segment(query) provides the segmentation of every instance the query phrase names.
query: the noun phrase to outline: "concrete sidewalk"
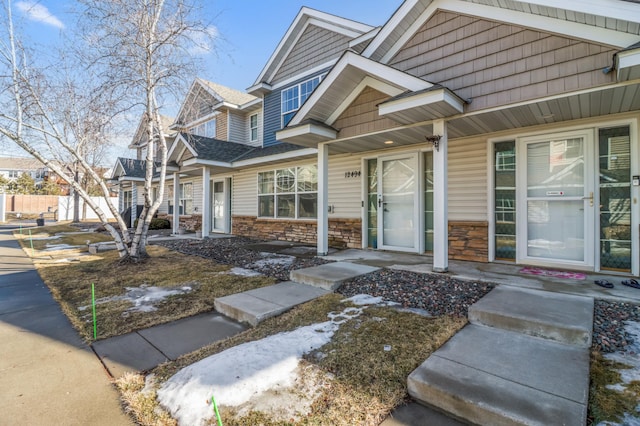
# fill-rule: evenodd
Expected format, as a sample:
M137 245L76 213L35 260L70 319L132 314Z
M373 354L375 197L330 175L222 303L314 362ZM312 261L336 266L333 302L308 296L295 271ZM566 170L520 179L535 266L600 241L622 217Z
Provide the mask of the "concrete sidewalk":
M58 306L35 270L31 262L12 235L13 226L0 226L0 332L0 416L3 424L38 425L130 425L134 423L122 411L118 395L103 367L92 351L80 338Z

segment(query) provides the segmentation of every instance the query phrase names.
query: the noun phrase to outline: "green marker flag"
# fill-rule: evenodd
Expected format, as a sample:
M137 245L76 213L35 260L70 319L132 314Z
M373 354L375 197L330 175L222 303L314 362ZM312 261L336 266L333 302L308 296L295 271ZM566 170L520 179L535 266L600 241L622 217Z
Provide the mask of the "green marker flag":
M33 240L32 239L31 230L29 230L29 234L30 244L31 249L32 257L35 257L34 252Z
M214 410L216 417L218 426L223 426L222 422L217 405L214 398L213 394L212 393L211 401L214 408Z
M93 282L91 286L92 294L92 305L93 325L93 335L95 341L97 338L97 334L96 313L95 292L95 287Z

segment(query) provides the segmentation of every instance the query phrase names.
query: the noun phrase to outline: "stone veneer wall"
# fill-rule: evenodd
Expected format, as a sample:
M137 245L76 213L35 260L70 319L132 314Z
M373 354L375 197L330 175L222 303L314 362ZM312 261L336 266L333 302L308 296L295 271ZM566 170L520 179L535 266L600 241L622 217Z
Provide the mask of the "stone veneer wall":
M180 224L179 225L187 231L192 231L201 230L202 222L202 215L197 215L181 215L179 220ZM169 220L173 226L173 214L158 214L157 217Z
M265 219L252 216L234 216L232 218L232 233L237 235L256 238L307 243L315 245L317 241L317 224L315 220L295 220ZM329 220L329 245L338 248L361 248L361 219L346 219L334 218Z
M448 227L449 233L449 259L483 262L488 262L488 222L449 221Z

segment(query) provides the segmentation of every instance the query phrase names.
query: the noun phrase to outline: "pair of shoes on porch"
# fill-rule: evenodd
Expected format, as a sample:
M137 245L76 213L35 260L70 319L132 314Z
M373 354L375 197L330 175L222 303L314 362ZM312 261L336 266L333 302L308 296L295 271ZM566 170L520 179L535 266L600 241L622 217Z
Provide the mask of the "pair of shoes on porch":
M621 281L621 284L630 287L638 289L640 289L640 284L637 280L633 279L628 279L630 280L625 280ZM614 287L613 283L605 279L601 280L595 280L595 284L604 288L608 288L609 289Z

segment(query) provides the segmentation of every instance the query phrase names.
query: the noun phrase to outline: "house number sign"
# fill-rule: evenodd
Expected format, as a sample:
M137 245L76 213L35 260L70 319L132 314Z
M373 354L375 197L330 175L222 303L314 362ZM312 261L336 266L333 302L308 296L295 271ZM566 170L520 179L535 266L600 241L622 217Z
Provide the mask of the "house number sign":
M345 178L353 178L360 177L361 175L361 171L357 170L359 171L349 171L345 172Z

